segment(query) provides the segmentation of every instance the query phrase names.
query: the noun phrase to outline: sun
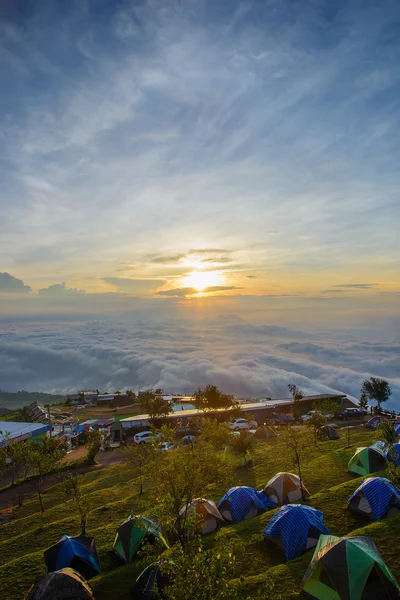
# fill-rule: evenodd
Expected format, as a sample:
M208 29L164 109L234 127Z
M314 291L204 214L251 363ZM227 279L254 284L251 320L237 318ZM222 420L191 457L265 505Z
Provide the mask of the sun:
M217 272L213 271L200 271L194 270L186 277L182 280L183 286L193 288L200 292L206 288L215 286L220 285L221 281L221 276Z

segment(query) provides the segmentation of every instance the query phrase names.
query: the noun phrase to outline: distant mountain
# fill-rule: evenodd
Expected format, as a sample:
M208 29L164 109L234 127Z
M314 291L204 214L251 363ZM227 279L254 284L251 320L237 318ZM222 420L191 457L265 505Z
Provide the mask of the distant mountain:
M0 408L14 409L14 410L28 405L36 401L43 405L64 402L66 398L64 395L58 395L36 392L19 391L15 393L2 391L0 389Z

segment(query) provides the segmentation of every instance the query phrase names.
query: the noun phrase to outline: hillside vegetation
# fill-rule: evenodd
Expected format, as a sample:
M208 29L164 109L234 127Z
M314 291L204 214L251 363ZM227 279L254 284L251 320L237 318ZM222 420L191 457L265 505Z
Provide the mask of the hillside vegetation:
M378 523L372 523L345 510L346 500L363 479L348 475L347 464L356 447L371 444L376 438L376 433L359 428L352 431L350 448L346 448L346 439L344 434L340 440L321 442L308 448L303 459L303 479L312 495L307 502L324 513L324 522L334 535L347 535L355 532L359 535L371 535L384 559L396 577L400 579L400 569L397 546L400 533L400 515ZM84 489L90 500L91 506L86 533L95 537L103 573L89 581L97 600L128 599L130 588L144 565L144 558L122 566L111 550L117 528L129 514L151 514L157 491L147 482L144 495L139 495L136 473L124 463L83 474ZM63 534L80 535L79 520L72 502L65 499L60 485L55 485L43 494L46 511L41 514L38 499L34 498L12 512L11 519L0 527L0 600L20 600L37 577L45 572L43 551L58 540ZM221 529L217 536L231 536L234 532L246 543L245 551L239 556L242 578L241 584L251 598L296 598L300 592L302 578L312 555L312 550L296 560L286 563L282 555L262 541L261 532L276 511L270 511L257 517ZM290 455L277 451L279 442L275 440L258 442L254 451L252 465L235 469L235 485L248 485L260 490L277 471L294 470ZM211 489L209 496L217 502L226 489ZM204 538L205 546L213 545L215 534Z

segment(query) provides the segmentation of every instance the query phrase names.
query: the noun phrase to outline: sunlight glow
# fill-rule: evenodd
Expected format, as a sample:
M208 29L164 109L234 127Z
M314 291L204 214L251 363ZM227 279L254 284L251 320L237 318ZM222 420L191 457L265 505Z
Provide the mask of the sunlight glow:
M219 285L221 284L221 276L217 272L213 271L206 271L204 272L195 270L182 280L183 285L186 287L191 287L199 291L202 291L206 288Z

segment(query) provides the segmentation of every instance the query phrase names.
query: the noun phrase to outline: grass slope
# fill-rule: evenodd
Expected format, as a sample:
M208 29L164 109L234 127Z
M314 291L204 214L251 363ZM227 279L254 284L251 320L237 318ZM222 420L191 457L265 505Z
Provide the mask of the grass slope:
M310 446L305 453L303 461L303 478L312 495L308 503L324 513L324 520L331 532L337 535L359 534L372 535L384 559L395 575L400 576L396 547L400 529L400 516L378 523L371 523L345 510L346 500L362 480L347 474L347 464L356 447L370 444L376 439L373 432L354 429L351 435L351 448L346 448L346 438ZM136 475L123 464L119 464L83 475L84 487L92 503L87 532L95 537L103 573L90 581L97 600L129 599L129 589L144 566L145 560L137 560L129 565L121 566L112 551L116 528L130 514L151 513L155 491L147 487L144 495L139 496ZM19 509L14 509L11 520L0 527L0 600L22 599L35 578L44 573L43 551L58 540L64 534L79 535L79 523L72 501L65 500L58 484L44 493L45 513L41 514L37 498L32 499ZM270 511L253 519L223 528L217 535L226 536L237 535L246 542L246 550L239 558L244 578L243 584L251 597L290 599L298 596L303 576L312 555L312 551L287 564L282 555L262 541L261 533L276 511ZM294 470L290 455L282 450L279 439L266 442L259 442L254 452L253 465L235 470L235 485L249 485L260 490L277 471ZM213 489L209 496L217 501L226 490ZM211 535L204 539L206 546L212 545L215 537Z

